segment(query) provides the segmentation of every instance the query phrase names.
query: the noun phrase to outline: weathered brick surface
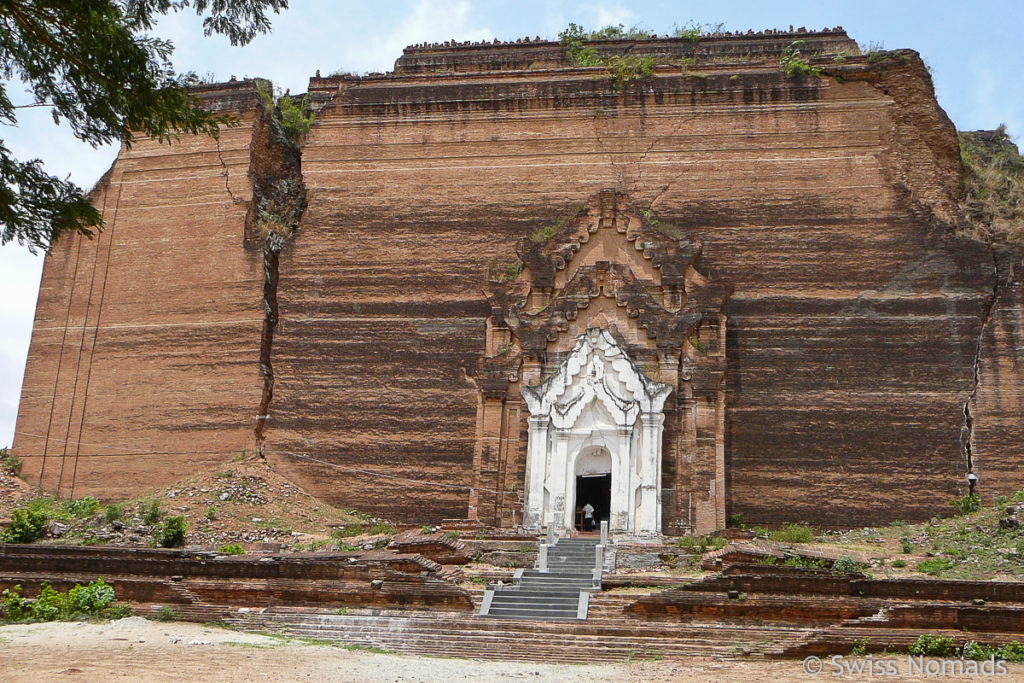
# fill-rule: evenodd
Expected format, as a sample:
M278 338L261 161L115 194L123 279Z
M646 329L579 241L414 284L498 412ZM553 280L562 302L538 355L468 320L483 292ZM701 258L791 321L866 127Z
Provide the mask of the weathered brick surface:
M618 92L595 70L568 70L551 44L409 48L389 76L314 78L309 85L320 110L301 155L308 205L301 228L280 257L280 321L273 351L276 385L266 439L269 459L313 493L369 512L421 522L466 516L472 485L478 391L465 375L485 350L487 264L512 261L516 241L605 189L615 190L704 245L696 269L735 288L726 306L725 508L749 523L796 521L845 526L929 517L963 492L969 451L987 494L1010 492L1022 482L1021 335L1020 257L995 259L987 246L956 237L943 221L954 214L959 163L953 126L934 100L928 73L914 53L869 64L862 56L821 63L832 77L789 79L778 70L778 52L798 36L832 50L854 45L842 34L775 34L701 42L699 49L655 41L636 49L699 51L688 73L662 65L652 79ZM146 144L122 154L98 195L110 227L96 242L62 241L48 257L18 427L15 447L30 477L38 477L47 447L46 486L113 497L223 458L247 445L259 393L260 266L242 240L249 123L213 141L197 138L168 149ZM77 476L61 440L117 446L79 452ZM684 479L685 463L665 467L667 489ZM676 490L673 505L682 506L688 492ZM975 391L978 340L983 346Z
M170 146L144 141L123 152L93 194L104 215L105 229L92 241L75 237L60 240L46 258L14 444L27 477L65 495L123 498L225 461L251 444L251 426L259 395L256 364L261 319L259 260L243 248L243 224L251 186L247 176L255 90L251 81L210 88L203 96L213 109L233 109L241 115L241 126L224 130L218 140L188 136Z

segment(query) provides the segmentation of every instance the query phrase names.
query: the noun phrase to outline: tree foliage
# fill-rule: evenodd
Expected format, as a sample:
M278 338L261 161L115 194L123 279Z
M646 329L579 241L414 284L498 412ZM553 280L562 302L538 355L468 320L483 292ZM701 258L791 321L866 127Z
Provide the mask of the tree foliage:
M16 125L18 108L48 107L56 124L68 124L77 138L94 146L120 141L129 146L140 136L170 142L183 133L216 135L219 127L234 122L229 115L211 113L199 107L188 89L199 82L194 73L177 74L170 60L174 48L170 41L149 35L156 19L165 14L190 9L203 17L204 34L224 34L233 45L243 45L270 28L267 12L287 8L287 0L0 0L0 74L7 83L0 83L0 124ZM91 237L102 225L102 218L75 183L47 174L39 160L17 161L0 139L0 245L16 239L31 249L47 249L62 233L75 232ZM6 88L21 84L33 98L29 104L14 106Z

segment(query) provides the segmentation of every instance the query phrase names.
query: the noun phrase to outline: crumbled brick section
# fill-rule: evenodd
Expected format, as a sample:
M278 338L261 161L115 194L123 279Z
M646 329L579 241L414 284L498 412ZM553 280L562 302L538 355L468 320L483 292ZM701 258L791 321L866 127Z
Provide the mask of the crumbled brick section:
M465 564L468 560L469 555L465 544L457 539L452 539L444 532L436 532L429 534L425 534L417 530L410 530L399 534L392 539L389 548L399 553L416 553L442 565Z
M704 570L718 570L733 564L754 564L771 559L780 562L788 558L799 558L823 562L829 566L840 557L847 556L858 562L865 562L869 559L866 553L826 546L804 547L766 541L759 541L755 543L731 543L719 549L705 553L702 557L701 565Z
M196 606L260 605L275 604L310 607L335 606L408 608L427 607L451 610L469 610L474 608L467 592L452 583L459 578L456 568L446 568L419 555L387 552L347 553L299 556L254 555L250 556L222 556L215 553L178 550L0 544L0 590L21 584L28 595L35 595L43 582L61 590L102 577L114 586L117 599L139 603Z

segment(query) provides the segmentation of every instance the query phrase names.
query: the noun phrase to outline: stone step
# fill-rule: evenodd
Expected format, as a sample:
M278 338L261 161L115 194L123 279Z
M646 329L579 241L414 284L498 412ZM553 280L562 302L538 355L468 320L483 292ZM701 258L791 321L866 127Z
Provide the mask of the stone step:
M548 551L549 556L594 556L597 548L562 548L556 547L554 548L549 548Z
M593 584L593 579L588 577L561 577L553 576L549 578L539 577L523 577L517 585L523 586L528 585L558 587L567 587L571 586L588 587Z
M594 572L590 571L549 571L545 572L539 570L534 569L530 570L524 570L522 574L522 578L592 578Z
M515 587L493 592L495 597L508 594L515 595L528 595L540 599L547 597L552 597L569 596L578 597L579 588L567 588L563 589L559 588L527 587Z
M546 591L522 591L514 588L507 590L493 592L493 600L502 599L532 600L537 601L556 599L578 599L580 590L575 588L571 589L558 591L554 590Z
M541 600L523 599L516 599L511 597L507 597L500 600L496 599L491 603L489 614L493 614L493 611L498 608L522 608L531 609L536 608L551 609L555 608L564 609L570 609L575 613L578 608L578 597L569 599L562 599L550 598Z
M596 561L594 555L582 555L578 557L570 556L561 557L559 556L548 556L547 560L549 565L563 563L575 563L591 567L596 566Z
M512 617L522 619L577 619L577 609L563 609L544 607L520 607L499 606L491 609L486 617Z
M562 591L530 592L521 592L516 589L497 592L493 594L492 600L507 599L534 601L559 600L578 600L580 589L574 589Z

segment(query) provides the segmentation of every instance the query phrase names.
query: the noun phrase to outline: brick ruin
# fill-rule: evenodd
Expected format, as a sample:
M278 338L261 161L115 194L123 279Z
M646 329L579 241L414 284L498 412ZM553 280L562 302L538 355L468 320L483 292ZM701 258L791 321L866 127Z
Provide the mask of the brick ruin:
M281 144L252 80L206 86L197 93L208 108L236 113L242 123L215 138L187 137L169 147L146 141L124 150L92 193L107 225L97 239L63 238L46 258L13 449L29 478L60 494L122 499L260 448L275 467L320 498L365 512L416 523L469 518L502 527L571 519L576 476L609 475L621 531L678 534L719 529L733 513L749 524L797 521L835 528L929 518L965 492L967 471L977 472L984 496L1024 489L1024 296L1021 251L958 237L960 159L955 128L936 103L928 70L911 50L864 57L843 30L725 34L696 41L662 38L593 42L599 54L656 56L652 75L621 85L602 67L573 67L554 41L407 47L390 74L311 77L308 90L317 117L298 155ZM260 233L258 219L284 188L305 188L293 236ZM531 418L530 392L557 377L569 378L542 410L569 416L561 395L578 401L583 411L561 426ZM821 74L789 77L779 69L780 55L797 39ZM602 333L601 362L573 354L590 330ZM557 457L561 471L536 465Z

